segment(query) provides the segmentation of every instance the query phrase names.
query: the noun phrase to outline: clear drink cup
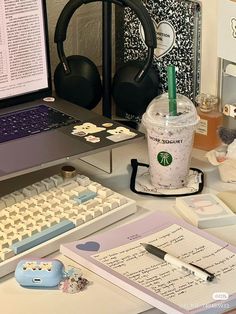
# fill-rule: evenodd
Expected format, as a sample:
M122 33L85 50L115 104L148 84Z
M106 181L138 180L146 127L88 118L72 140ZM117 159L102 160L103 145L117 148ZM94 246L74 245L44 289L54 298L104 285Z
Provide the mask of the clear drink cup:
M152 100L142 117L142 122L146 130L148 147L149 163L150 179L153 186L160 188L171 189L185 187L187 178L189 171L193 143L194 133L199 120L196 109L192 101L183 95L177 94L176 100L177 106L177 115L174 116L169 114L169 103L168 94L166 93Z

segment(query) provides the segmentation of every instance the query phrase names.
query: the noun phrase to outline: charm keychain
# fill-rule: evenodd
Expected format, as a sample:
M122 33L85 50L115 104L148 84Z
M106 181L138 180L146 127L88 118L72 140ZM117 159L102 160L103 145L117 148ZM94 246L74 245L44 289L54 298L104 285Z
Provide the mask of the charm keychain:
M89 282L86 278L82 277L82 273L80 269L74 267L69 265L70 268L66 271L64 273L64 278L59 284L59 289L63 292L73 294L77 293L85 289L85 288L89 283Z

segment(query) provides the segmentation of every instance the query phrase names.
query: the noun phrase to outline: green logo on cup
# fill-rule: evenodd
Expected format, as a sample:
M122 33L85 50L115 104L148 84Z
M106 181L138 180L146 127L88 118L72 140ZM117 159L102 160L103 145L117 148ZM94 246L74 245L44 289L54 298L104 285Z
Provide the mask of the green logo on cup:
M171 154L167 153L169 152L161 151L163 152L159 152L157 156L157 159L159 163L163 166L169 166L172 162L173 158L172 158Z

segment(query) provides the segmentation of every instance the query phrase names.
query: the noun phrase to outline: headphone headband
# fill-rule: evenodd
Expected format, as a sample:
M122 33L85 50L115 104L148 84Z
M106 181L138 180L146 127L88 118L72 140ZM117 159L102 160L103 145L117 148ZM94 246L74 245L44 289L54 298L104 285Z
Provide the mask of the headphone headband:
M154 26L150 16L148 12L140 0L105 0L105 1L131 8L136 14L141 24L142 24L145 36L145 42L148 48L148 55L145 64L143 68L138 74L136 78L137 81L141 80L145 75L151 64L153 58L154 50L156 46L156 35ZM67 30L70 20L77 9L84 4L101 1L103 0L70 0L65 6L60 15L56 26L54 38L55 43L57 43L57 47L59 58L63 65L65 72L69 74L70 70L66 58L64 51L63 43L66 39Z
M151 19L146 9L140 1L136 0L135 1L131 0L104 0L112 3L122 6L130 7L136 14L140 21L143 27L145 36L145 42L148 47L156 48L156 40L155 29ZM54 38L54 42L58 42L62 41L62 42L66 40L66 36L68 25L74 13L78 8L84 4L95 2L102 2L102 0L70 0L65 6L60 15L56 26Z

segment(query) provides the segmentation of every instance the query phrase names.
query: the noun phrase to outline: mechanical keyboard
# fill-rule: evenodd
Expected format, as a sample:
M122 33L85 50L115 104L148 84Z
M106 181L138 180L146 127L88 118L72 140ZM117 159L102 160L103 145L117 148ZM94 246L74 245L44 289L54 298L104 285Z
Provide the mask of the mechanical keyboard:
M21 110L16 111L8 114L0 115L0 143L27 136L47 131L71 124L79 121L74 119L74 118L47 106L43 105L39 105L32 108Z
M135 212L136 210L136 202L96 182L92 181L86 176L82 174L77 174L72 178L63 178L61 174L56 174L12 193L4 196L0 198L0 277L14 271L19 260L27 256L36 257L43 257L59 249L60 244L80 239L105 227Z

